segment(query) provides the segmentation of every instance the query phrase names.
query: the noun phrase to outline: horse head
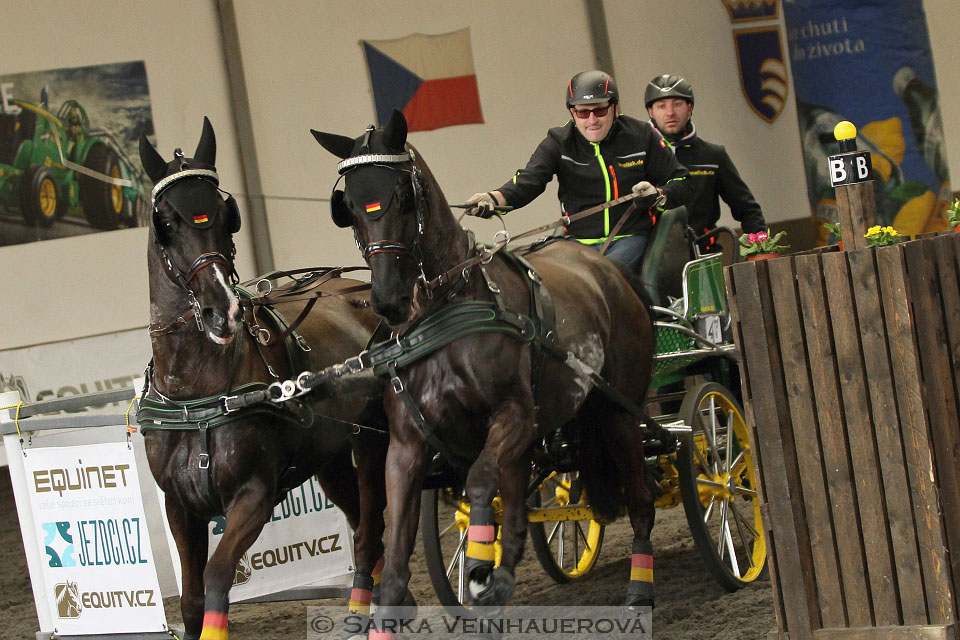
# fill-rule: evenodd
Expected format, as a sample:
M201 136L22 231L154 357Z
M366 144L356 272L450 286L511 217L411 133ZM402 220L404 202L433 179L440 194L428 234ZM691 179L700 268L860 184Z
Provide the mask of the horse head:
M331 212L334 223L341 227L353 227L357 245L371 270L371 300L374 310L392 325L401 324L410 318L416 282L424 277L425 247L424 228L432 209L446 208L446 204L426 166L412 147L406 144L407 124L401 112L395 109L388 123L381 131L371 126L357 139L311 130L320 145L343 160L338 165L338 171L345 184L343 190L334 189L331 198Z
M237 277L233 262L235 251L232 235L240 229L240 214L233 196L222 197L215 166L216 144L213 128L205 116L202 134L193 158L185 158L180 148L175 151L173 160L166 162L144 135L141 139L139 149L143 167L154 183L152 194L153 208L148 255L151 298L151 333L155 335L178 329L192 314L198 328L214 343L224 345L233 342L242 313L234 287ZM165 324L172 317L180 321Z

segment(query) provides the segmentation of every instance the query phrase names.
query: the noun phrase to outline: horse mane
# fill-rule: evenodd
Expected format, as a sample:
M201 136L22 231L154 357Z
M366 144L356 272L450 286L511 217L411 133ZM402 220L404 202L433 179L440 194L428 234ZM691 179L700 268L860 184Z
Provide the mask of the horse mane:
M425 196L432 209L434 204L438 205L441 210L444 210L452 216L453 214L444 194L431 170L421 154L412 144L407 143L407 147L412 153L414 158L413 163L416 168L420 171L424 179Z

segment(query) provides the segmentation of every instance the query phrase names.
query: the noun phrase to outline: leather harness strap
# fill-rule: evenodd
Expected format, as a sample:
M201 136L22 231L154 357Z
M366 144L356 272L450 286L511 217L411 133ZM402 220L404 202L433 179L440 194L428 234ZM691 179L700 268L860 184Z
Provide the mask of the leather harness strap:
M605 255L607 250L619 231L623 226L629 217L637 210L636 203L631 203L631 204L620 218L605 240L600 250L601 255Z

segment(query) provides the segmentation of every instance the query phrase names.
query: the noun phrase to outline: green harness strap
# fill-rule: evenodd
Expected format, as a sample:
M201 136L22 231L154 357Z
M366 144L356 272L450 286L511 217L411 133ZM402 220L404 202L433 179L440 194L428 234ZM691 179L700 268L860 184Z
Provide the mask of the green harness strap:
M444 307L415 325L394 340L382 342L373 346L360 356L365 368L373 368L375 375L388 375L388 365L401 368L419 360L442 348L467 336L484 333L501 333L523 342L531 342L536 334L535 325L529 317L510 310L501 309L495 303L479 301L464 301Z
M209 396L202 398L180 401L148 395L141 399L137 413L137 418L142 432L152 429L171 430L193 430L215 428L248 417L253 414L269 414L273 417L285 420L298 426L309 427L313 420L313 413L309 406L298 403L286 408L272 403L262 403L249 406L242 411L233 411L226 408L224 402L225 395ZM268 385L261 382L254 382L236 387L232 391L236 395L257 391L265 391ZM297 411L293 410L294 405L302 408Z

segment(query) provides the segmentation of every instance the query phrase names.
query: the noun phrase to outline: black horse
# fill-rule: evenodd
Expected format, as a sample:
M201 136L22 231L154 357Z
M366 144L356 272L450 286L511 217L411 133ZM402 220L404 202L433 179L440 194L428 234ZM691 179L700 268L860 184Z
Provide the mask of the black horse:
M315 473L326 495L343 511L353 529L357 571L354 585L370 590L374 569L383 554L384 464L387 443L379 380L364 392L339 393L293 412L266 403L229 413L224 398L265 387L269 382L294 376L307 368L322 368L362 351L378 322L358 282L334 277L297 329L303 346L260 340L266 333L255 330L249 308L237 295L233 235L241 225L235 200L221 197L215 167L216 143L208 119L193 158L185 158L178 148L172 161L166 162L144 137L139 143L143 168L155 183L148 249L152 362L147 375L149 391L141 404L140 418L151 471L165 495L165 509L181 560L182 574L181 608L187 638L227 638L228 595L239 559L259 535L274 506L285 494ZM207 525L211 517L225 515L227 525L216 551L208 561ZM278 317L297 318L307 302L276 304Z
M573 242L554 242L522 259L475 243L471 234L458 224L429 168L406 140L406 120L396 110L384 130L369 129L358 139L312 131L322 146L343 160L338 166L346 187L332 195L333 220L341 226L353 226L358 246L372 271L373 308L394 327L398 358L378 365L391 381L384 399L391 427L386 469L389 531L378 622L390 624L389 606L400 604L410 575L408 563L416 534L421 485L434 449L455 464L469 466L465 488L471 505L467 555L471 604L501 607L513 592L513 570L522 554L527 522L525 499L530 475L530 451L535 440L562 428L579 442L578 470L598 520L613 520L625 504L635 533L628 606L653 605L651 530L655 516L653 495L645 481L642 420L649 420L643 408L653 361L654 337L651 317L628 273L593 250ZM499 490L502 499L502 564L494 570L495 523L491 502ZM421 358L406 357L432 340L437 347ZM438 341L452 333L459 339L439 345Z

